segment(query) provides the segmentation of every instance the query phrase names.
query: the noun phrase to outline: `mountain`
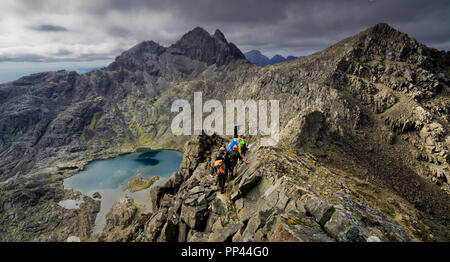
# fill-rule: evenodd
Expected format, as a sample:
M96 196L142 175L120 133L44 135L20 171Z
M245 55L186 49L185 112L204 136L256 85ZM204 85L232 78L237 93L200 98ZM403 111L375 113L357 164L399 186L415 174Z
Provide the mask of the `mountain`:
M256 50L252 50L252 51L247 52L244 54L247 60L256 65L263 67L269 64L270 60L268 57L263 55L260 51Z
M254 50L247 52L244 54L246 59L252 63L253 64L263 67L267 65L271 65L287 61L293 60L298 58L293 56L289 56L286 58L280 55L276 55L274 56L270 59L259 51L257 50Z
M450 53L427 47L386 24L378 24L320 52L288 62L262 68L248 62L236 46L228 42L219 30L212 35L198 27L167 48L151 41L141 43L123 53L108 67L81 74L63 71L34 74L0 86L0 239L10 241L64 241L70 236L78 236L84 241L419 241L448 241L450 237L449 221L450 207L449 169ZM229 136L174 136L170 131L171 105L177 98L192 100L194 90L203 92L203 99L280 100L280 142L274 147L266 146L260 136L250 136L249 165L238 165L234 179L228 183L226 194L219 194L211 171L211 162L220 146L228 142ZM175 172L165 184L153 187L150 192L151 212L144 212L129 198L116 203L107 216L107 225L101 235L93 235L92 230L99 207L99 201L85 195L82 209L67 210L57 205L60 200L77 198L79 193L64 189L62 180L82 170L89 161L116 156L143 148L164 148L184 151L179 172Z

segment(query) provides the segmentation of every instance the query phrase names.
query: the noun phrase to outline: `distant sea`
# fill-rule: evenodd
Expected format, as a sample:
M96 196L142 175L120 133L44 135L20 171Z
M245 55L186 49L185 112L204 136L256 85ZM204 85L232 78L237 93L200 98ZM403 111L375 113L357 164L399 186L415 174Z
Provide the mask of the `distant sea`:
M16 80L21 77L35 73L61 70L76 71L80 74L88 72L94 69L99 68L105 67L110 64L114 60L97 60L99 61L79 62L53 62L49 63L45 62L0 62L0 83L3 83Z

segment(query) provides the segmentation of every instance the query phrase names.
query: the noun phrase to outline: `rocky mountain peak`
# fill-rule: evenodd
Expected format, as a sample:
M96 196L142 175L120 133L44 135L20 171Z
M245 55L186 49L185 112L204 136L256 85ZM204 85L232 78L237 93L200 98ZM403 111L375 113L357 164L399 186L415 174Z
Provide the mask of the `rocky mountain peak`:
M436 64L445 64L445 53L426 46L418 42L413 38L404 33L399 31L385 23L378 23L371 27L352 37L342 41L331 48L340 52L348 52L348 46L354 50L351 50L352 56L348 59L355 61L384 60L400 62L406 62L412 64L416 64L423 68L431 70ZM352 42L351 46L346 44ZM430 59L434 60L433 63Z
M366 30L368 33L380 35L389 35L397 33L401 33L386 23L378 23Z
M130 49L124 52L119 56L115 60L112 64L110 64L108 68L114 70L121 68L127 68L131 70L135 70L138 68L142 69L146 62L147 61L155 58L159 56L166 51L166 48L153 41L143 41Z
M227 41L223 33L218 29L217 28L213 36L214 38L215 39L222 42L227 43Z
M154 54L159 55L167 49L153 41L143 41L129 50L129 52L133 52L139 54L143 52L151 53Z
M241 51L233 44L228 42L223 34L220 30L216 30L215 34L212 37L207 31L200 27L197 27L187 33L178 41L170 47L171 52L174 54L184 55L193 59L212 64L222 65L238 59L245 59L245 58Z
M196 27L190 31L186 33L177 41L175 45L185 46L189 46L194 44L198 44L204 41L208 41L211 37L209 33L204 29L200 27Z

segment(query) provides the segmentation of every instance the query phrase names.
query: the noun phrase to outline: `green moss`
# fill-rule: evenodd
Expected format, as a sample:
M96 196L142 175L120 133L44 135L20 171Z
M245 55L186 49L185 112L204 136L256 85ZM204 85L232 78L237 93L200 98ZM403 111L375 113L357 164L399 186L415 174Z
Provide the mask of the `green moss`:
M143 178L137 177L133 177L128 181L128 185L127 186L123 188L123 190L127 190L131 192L135 192L148 188L160 178L158 177L153 177L145 179Z
M290 217L286 217L288 218L285 218L288 223L295 225L299 224L298 223Z
M308 222L301 220L297 220L293 218L290 216L288 216L288 217L284 219L289 223L293 225L296 225L301 224L309 227L313 227L315 225Z
M95 112L93 116L91 122L88 127L88 128L92 130L93 128L94 130L95 124L96 124L98 115L102 113L100 112Z

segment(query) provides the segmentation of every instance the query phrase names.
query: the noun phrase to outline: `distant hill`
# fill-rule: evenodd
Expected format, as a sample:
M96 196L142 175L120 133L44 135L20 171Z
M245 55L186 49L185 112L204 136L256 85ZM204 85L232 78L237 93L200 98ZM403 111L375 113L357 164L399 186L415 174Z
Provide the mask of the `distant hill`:
M244 54L247 60L256 65L263 67L267 65L270 65L279 63L292 60L297 59L297 57L293 56L284 57L278 54L274 56L270 59L259 51L257 50L252 50Z

